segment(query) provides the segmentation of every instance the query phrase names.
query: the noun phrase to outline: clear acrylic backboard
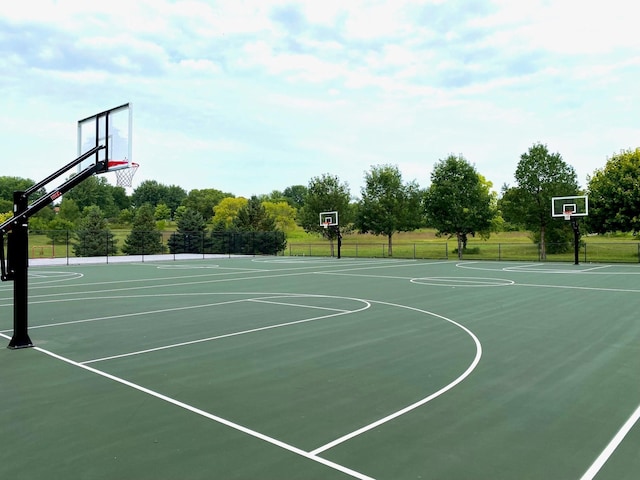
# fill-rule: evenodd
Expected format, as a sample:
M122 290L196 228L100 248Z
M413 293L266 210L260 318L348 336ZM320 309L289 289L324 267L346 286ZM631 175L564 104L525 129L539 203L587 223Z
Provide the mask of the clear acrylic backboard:
M99 161L115 161L110 171L130 167L132 162L132 107L130 102L117 107L101 112L78 121L77 146L78 156L97 146L105 146L95 156L81 163L79 167L79 171Z

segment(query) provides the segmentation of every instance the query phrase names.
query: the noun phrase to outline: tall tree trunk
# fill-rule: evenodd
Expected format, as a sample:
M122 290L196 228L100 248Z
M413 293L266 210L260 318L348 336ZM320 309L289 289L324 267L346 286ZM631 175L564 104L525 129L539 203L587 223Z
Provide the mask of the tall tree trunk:
M392 247L392 235L394 234L388 234L388 256L391 257L393 256Z
M546 253L545 232L545 227L546 226L542 225L540 231L540 259L542 260L546 260Z
M463 256L463 234L459 233L457 233L458 253L458 259L461 260L462 260Z

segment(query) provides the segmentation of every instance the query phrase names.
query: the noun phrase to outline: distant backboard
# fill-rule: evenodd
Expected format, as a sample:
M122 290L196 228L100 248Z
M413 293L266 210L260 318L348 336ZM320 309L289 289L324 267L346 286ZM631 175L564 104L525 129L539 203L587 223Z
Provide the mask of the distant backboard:
M326 227L333 226L339 226L338 217L338 211L330 211L328 212L321 212L319 216L320 216L320 226Z
M110 170L126 168L130 167L132 160L132 106L128 103L91 116L78 121L77 146L79 156L94 147L103 145L105 149L101 150L93 157L81 163L79 169L81 170L96 162L106 160L116 162Z
M574 196L552 197L552 217L561 217L568 218L566 217L588 216L588 197L583 195L584 196Z

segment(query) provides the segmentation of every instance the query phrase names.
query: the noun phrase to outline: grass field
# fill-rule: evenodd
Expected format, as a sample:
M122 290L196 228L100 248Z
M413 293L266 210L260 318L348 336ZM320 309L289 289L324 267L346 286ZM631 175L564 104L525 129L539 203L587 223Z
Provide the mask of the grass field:
M632 480L640 473L640 319L640 265L453 261L288 257L249 257L71 266L35 266L30 269L30 336L37 347L20 350L0 349L0 478L157 479L563 479ZM12 330L12 284L0 284L0 334L8 344Z

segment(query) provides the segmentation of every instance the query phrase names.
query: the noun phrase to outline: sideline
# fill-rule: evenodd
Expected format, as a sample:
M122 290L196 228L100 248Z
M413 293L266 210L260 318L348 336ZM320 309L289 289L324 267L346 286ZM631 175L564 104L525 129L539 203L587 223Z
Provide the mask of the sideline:
M628 433L640 418L640 404L635 411L623 425L613 438L597 458L591 466L579 480L592 480L608 460L622 442Z

